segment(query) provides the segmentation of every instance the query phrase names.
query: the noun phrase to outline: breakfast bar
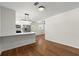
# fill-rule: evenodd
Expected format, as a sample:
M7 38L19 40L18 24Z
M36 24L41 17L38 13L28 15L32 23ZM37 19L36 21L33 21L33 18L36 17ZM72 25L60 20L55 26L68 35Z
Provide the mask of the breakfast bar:
M11 35L3 36L5 35L0 36L0 40L1 50L0 51L3 51L11 49L25 45L26 45L30 44L35 43L35 32L28 32L24 33L18 33Z

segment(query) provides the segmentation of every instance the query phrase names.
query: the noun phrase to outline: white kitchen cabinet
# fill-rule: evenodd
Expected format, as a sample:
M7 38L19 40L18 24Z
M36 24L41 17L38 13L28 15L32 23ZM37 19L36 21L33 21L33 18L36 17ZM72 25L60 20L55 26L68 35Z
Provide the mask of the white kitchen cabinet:
M0 34L1 36L12 35L16 33L15 22L15 18L16 14L15 16L15 11L11 9L4 7L0 6Z
M1 37L1 36L12 35L16 33L15 22L15 18L16 14L15 16L15 11L11 9L1 6L0 7L0 53L1 51L3 46L2 42L3 44L3 41Z

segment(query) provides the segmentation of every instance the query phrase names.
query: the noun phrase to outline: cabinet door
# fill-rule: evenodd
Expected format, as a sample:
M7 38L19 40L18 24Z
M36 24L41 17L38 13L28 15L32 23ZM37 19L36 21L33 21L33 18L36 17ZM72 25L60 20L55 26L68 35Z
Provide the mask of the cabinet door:
M2 27L1 31L2 29L2 34L5 35L11 35L16 33L15 22L15 11L8 8L2 7L1 10L1 18L2 16L1 21L2 19L1 24L2 22L1 27L2 25L1 29Z

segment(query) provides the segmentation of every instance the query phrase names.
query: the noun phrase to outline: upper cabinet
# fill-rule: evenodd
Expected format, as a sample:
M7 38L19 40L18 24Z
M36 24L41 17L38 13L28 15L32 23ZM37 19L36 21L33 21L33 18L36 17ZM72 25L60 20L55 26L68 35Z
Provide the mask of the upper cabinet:
M2 36L13 35L11 34L16 34L16 30L15 25L16 27L15 23L16 13L14 10L4 7L0 6L0 12L1 10L0 15L0 28L1 26L0 30L2 30L0 32Z

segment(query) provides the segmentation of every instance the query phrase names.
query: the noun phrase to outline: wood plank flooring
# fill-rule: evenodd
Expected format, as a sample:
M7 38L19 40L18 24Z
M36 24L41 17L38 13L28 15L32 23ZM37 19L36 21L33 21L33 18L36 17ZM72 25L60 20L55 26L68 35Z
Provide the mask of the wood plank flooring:
M13 49L5 51L2 53L2 56L79 56L79 49L78 49L64 45L57 43L45 40L44 37L44 35L39 35L41 36L37 36L36 39L36 43L35 43L28 45L20 47Z

